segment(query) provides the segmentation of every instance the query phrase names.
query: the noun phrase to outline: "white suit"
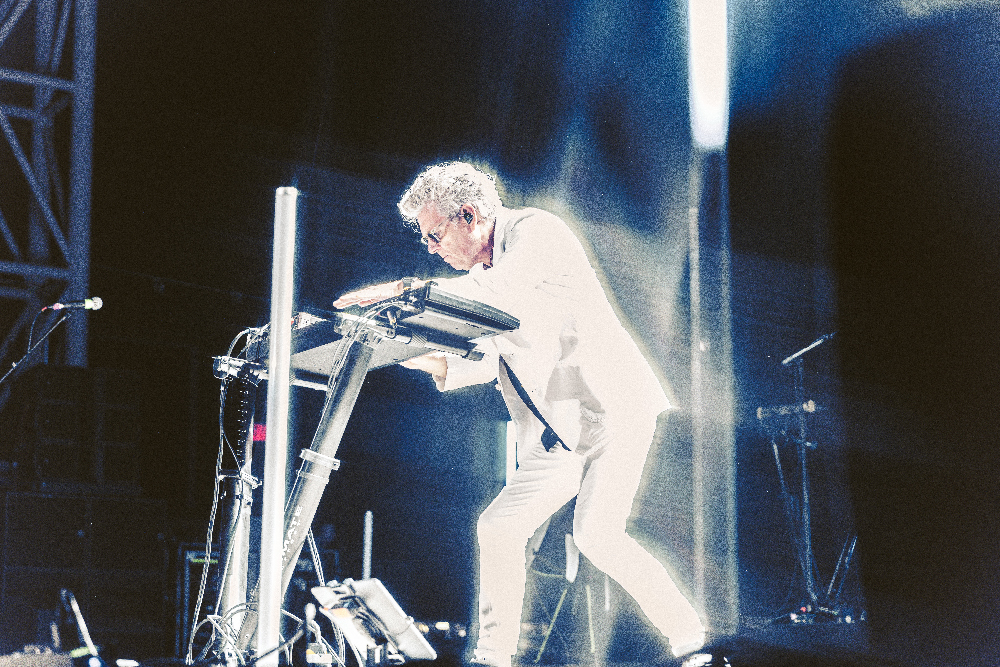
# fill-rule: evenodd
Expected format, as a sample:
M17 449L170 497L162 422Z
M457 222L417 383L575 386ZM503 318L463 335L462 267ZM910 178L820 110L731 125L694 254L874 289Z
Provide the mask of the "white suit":
M482 344L486 357L478 362L449 357L446 379L438 387L447 390L497 379L517 430L518 470L479 519L480 573L480 629L476 656L501 665L516 652L525 584L525 551L528 540L552 513L577 495L573 540L593 564L616 580L634 597L651 622L676 646L693 642L705 631L697 613L660 564L624 531L659 414L671 406L651 368L617 318L579 240L559 217L537 209L513 210L502 208L497 212L491 269L477 264L465 276L437 281L443 290L499 308L521 320L519 329ZM501 354L548 423L573 452L557 445L547 452L539 440L544 428L519 398L497 361Z

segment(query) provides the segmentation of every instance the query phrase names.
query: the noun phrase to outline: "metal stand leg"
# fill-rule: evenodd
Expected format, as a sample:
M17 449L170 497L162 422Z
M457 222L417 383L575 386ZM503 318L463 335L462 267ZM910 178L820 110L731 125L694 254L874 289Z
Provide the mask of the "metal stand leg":
M282 569L281 592L286 591L294 572L298 557L328 481L330 472L338 466L335 455L366 375L378 339L373 335L363 332L357 340L346 339L338 354L339 362L331 377L319 426L310 448L301 453L302 463L285 507L282 553ZM244 651L250 646L257 629L257 614L252 608L248 613L239 635L238 648Z
M826 595L827 599L831 607L835 608L839 607L840 598L844 584L852 562L857 540L857 534L852 534L845 542L833 574L827 588Z
M580 594L580 584L572 582L567 582L562 591L559 599L544 633L542 637L542 641L533 660L534 664L539 664L544 654L551 636L555 630L556 624L565 605L568 596L572 593L576 605L576 596ZM582 587L587 609L587 623L589 655L596 664L597 658L597 647L595 626L594 621L592 591L589 584L583 584ZM574 587L578 589L571 591Z
M807 455L810 448L815 448L815 444L808 441L808 429L805 411L800 411L798 415L799 429L798 446L801 482L801 536L800 540L801 550L801 563L806 592L811 607L819 606L819 596L817 591L812 541L810 492ZM795 398L798 405L805 405L804 376L803 361L800 356L796 361Z
M240 434L243 445L238 453L242 460L236 462L240 469L228 472L223 483L222 506L222 526L219 549L220 556L219 593L215 608L220 618L224 633L221 639L222 652L227 653L235 649L236 631L242 625L246 611L250 544L250 519L252 503L252 493L257 484L251 472L253 453L254 421L256 398L256 385L244 380L239 387L241 393L241 423Z
M229 472L223 484L222 499L224 503L222 528L219 547L220 559L220 584L218 598L215 607L225 629L232 628L233 633L225 632L221 638L223 651L233 647L236 634L235 630L241 626L246 609L249 550L250 546L250 517L252 502L252 484L241 476L241 472Z
M548 643L548 641L553 631L566 597L572 584L568 583L563 589L552 616L544 635L540 646L535 658L534 663L539 663Z

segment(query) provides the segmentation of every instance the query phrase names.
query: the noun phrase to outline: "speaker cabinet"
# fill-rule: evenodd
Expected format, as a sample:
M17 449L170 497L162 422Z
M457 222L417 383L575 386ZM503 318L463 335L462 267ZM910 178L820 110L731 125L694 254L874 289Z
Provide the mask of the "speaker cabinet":
M42 365L32 369L19 378L4 413L3 448L16 464L20 484L44 492L138 494L139 384L136 376L125 371Z
M105 497L58 495L27 492L8 492L5 497L4 514L2 589L0 593L0 625L8 628L9 651L35 640L36 622L39 614L59 608L59 589L70 589L77 599L95 642L107 647L114 646L129 657L154 657L166 655L170 622L166 581L168 552L163 534L164 514L161 502L128 497Z

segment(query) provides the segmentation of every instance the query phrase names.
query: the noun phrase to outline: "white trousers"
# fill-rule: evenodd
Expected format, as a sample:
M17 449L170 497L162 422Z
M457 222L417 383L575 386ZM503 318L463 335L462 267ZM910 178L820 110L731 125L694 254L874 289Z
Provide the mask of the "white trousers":
M500 658L498 665L517 651L526 579L526 546L533 534L553 513L576 495L573 537L581 552L598 568L615 580L635 599L648 619L676 647L705 631L698 614L668 574L663 565L626 533L626 525L640 481L656 425L655 415L616 423L585 424L577 452L569 452L557 445L547 452L539 441L532 444L522 456L519 442L518 468L507 485L481 515L478 524L480 571L478 657Z

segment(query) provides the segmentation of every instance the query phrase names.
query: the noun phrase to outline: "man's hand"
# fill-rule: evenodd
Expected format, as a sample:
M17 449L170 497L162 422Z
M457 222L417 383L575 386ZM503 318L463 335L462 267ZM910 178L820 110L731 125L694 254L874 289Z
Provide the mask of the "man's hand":
M432 352L426 354L408 359L400 362L401 366L412 369L421 370L431 374L437 380L443 381L447 375L447 364L446 355L441 352Z
M331 304L336 308L340 309L355 305L364 306L397 296L403 293L404 288L402 279L397 281L375 285L342 295ZM421 280L415 280L411 286L413 288L422 286L426 282Z

